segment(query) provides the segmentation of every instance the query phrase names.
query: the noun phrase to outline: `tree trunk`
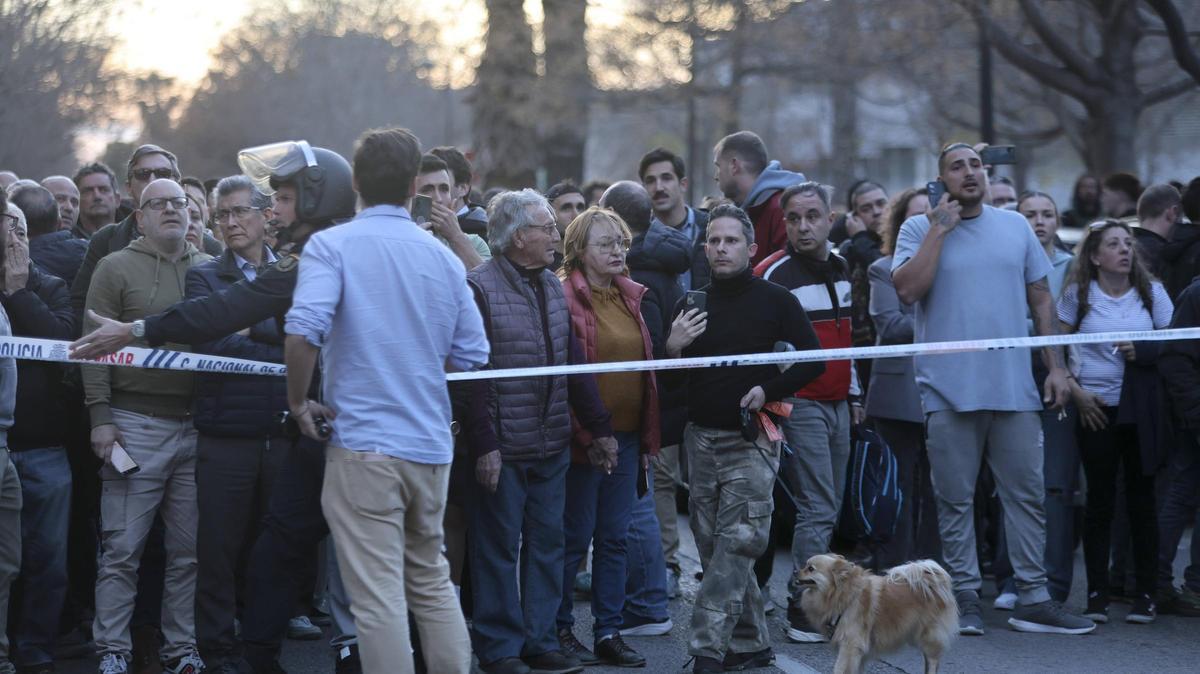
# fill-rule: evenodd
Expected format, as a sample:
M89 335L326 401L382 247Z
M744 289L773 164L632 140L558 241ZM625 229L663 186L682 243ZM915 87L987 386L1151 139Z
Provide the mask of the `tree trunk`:
M577 181L582 178L592 84L588 65L585 37L587 0L543 0L545 46L543 79L539 115L544 124L541 147L544 154L548 180L553 183L568 177Z
M857 121L858 123L857 93L853 83L838 82L831 85L831 92L833 119L833 127L830 162L832 185L838 190L847 190L857 177L856 168L859 151Z
M1084 128L1085 150L1085 161L1089 173L1101 176L1120 171L1137 173L1137 149L1136 144L1137 126L1142 107L1129 99L1110 97L1101 100L1088 108L1088 118Z
M532 32L525 18L522 0L486 0L488 27L484 51L476 75L476 86L471 98L474 114L474 131L478 154L476 169L487 185L513 187L533 185L538 164L538 146L536 124L538 113L536 64L532 46Z

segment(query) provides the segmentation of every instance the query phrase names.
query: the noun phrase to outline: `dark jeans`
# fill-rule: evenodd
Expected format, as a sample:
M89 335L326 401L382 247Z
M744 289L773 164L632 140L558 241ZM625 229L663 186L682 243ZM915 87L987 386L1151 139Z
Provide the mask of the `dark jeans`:
M290 441L283 439L216 437L201 433L198 438L196 473L199 516L197 536L198 577L195 601L197 645L207 666L216 667L233 655L237 644L234 629L238 598L246 595L240 584L247 555L259 532L261 520L266 513L274 480L288 452Z
M623 611L623 622L632 622L639 618L660 621L666 620L669 616L665 558L653 490L655 489L653 464L647 474L650 491L633 503L627 539L627 555L626 559L627 577L624 588L625 605Z
M480 664L487 665L504 658L541 655L559 649L556 631L556 614L562 600L564 564L563 516L569 452L565 446L558 454L541 460L503 461L496 491L492 494L481 488L471 505L470 568L474 592L472 639Z
M1157 523L1154 501L1154 475L1143 475L1136 425L1116 424L1116 407L1105 407L1104 411L1109 420L1108 426L1100 431L1091 431L1079 426L1078 433L1081 458L1088 483L1088 500L1085 519L1084 545L1089 591L1108 596L1109 588L1108 566L1110 554L1111 533L1118 466L1124 466L1127 505L1134 542L1133 559L1137 593L1154 595L1156 589L1158 548Z
M88 421L84 418L71 417L74 422L69 424L66 454L71 469L72 485L67 542L68 592L63 614L61 631L66 632L82 626L89 632L94 612L95 586L97 577L98 529L100 486L99 471L102 464L90 448ZM82 412L80 417L86 417L86 412Z
M897 460L898 480L903 498L895 531L891 540L871 545L876 569L887 569L917 559L941 560L941 545L937 517L937 506L933 492L923 424L889 419L874 419L875 427L891 449Z
M259 671L268 670L277 657L305 577L314 557L314 549L329 531L321 509L320 498L325 468L324 445L303 437L287 450L273 487L267 515L262 524L262 530L251 551L246 572L247 593L243 615L242 641L246 660ZM335 632L353 633L354 625L335 625Z
M1176 552L1184 530L1192 523L1200 512L1200 452L1199 440L1196 436L1180 434L1171 458L1169 471L1170 479L1158 517L1159 529L1158 570L1159 586L1165 589L1174 585L1173 566ZM1184 585L1194 592L1200 592L1200 532L1193 530L1190 551L1190 562L1184 572Z
M616 433L619 449L616 469L608 475L590 464L571 463L567 470L565 502L563 512L564 549L563 588L556 621L559 628L573 626L573 590L576 574L588 550L589 541L593 543L592 570L592 597L593 633L596 640L615 634L620 626L627 573L627 538L636 491L639 455L639 441L637 433Z
M50 663L54 640L58 634L61 614L67 592L67 540L71 492L71 472L65 449L61 447L51 447L9 453L20 480L23 502L21 514L21 573L12 588L9 626L13 634L12 647L12 662L21 668Z

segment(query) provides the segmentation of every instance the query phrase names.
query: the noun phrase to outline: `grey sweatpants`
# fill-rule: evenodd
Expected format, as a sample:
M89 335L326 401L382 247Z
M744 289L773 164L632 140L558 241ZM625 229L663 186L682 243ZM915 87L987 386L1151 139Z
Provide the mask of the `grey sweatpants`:
M985 456L994 476L1003 506L1006 538L1020 603L1027 605L1049 600L1044 567L1045 534L1043 459L1040 416L1035 412L974 411L970 412L938 411L926 415L927 444L933 488L936 496L944 556L952 578L955 591L970 590L978 592L982 584L977 557L973 515L974 491L981 464Z

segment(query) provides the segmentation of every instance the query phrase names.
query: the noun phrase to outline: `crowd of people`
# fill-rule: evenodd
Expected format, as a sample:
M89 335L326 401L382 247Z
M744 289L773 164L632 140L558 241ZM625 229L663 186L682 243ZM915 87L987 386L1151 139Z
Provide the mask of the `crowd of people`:
M849 361L511 377L503 369L1073 333L1140 331L1200 325L1200 182L1145 186L1132 174L1080 178L1066 211L1046 192L1020 191L971 145L953 142L938 153L939 194L921 185L890 195L872 179L846 186L844 208L831 187L782 167L750 130L722 137L712 152L719 195L689 205L685 158L657 147L630 166L631 179L477 192L469 159L453 146L428 150L404 128L364 133L351 159L297 140L240 151L240 174L206 180L185 176L174 153L149 143L132 152L122 181L102 162L36 181L0 171L0 335L68 340L81 364L0 358L0 672L52 673L55 659L95 654L101 674L277 673L284 638L317 638L331 624L335 672L428 672L570 673L589 665L647 666L629 637L655 637L686 628L693 672L738 671L772 664L770 577L787 573L786 638L799 644L827 642L835 626L810 624L800 609L800 571L811 556L835 550L876 571L921 558L939 561L952 576L962 635L983 635L982 578L995 577L995 604L1016 631L1083 635L1108 620L1112 602L1130 603L1125 621L1150 624L1160 612L1200 617L1200 541L1194 537L1182 587L1172 577L1176 549L1200 499L1200 342L1123 342ZM842 528L849 465L864 428L873 428L895 457L902 502L894 529L852 539ZM287 378L121 367L106 356L129 344L287 364ZM701 565L688 626L674 625L669 603L682 597L678 497L683 494ZM1084 612L1065 609L1080 539L1087 573ZM590 602L591 637L576 630L574 603ZM790 537L792 569L774 569L776 542ZM489 376L447 383L445 373L479 370Z

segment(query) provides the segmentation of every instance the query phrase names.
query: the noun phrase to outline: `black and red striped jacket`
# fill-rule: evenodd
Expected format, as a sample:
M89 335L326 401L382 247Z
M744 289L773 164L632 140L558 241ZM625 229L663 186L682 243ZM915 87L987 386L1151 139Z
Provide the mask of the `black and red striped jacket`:
M848 265L844 258L830 252L826 260L818 261L797 253L790 244L762 260L754 269L755 274L787 289L798 298L810 321L823 349L852 347L851 277ZM827 361L825 373L794 394L798 398L825 401L836 401L858 398L861 394L852 360Z

